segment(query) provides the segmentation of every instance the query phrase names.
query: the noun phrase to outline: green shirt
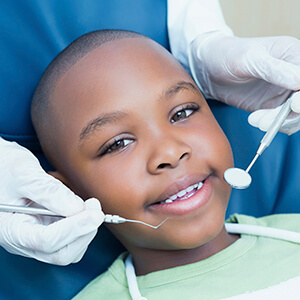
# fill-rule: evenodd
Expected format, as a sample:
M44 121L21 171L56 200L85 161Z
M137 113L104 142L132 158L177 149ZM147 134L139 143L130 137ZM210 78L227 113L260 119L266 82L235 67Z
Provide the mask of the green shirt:
M149 300L188 299L221 299L268 288L287 281L292 278L300 276L300 244L288 242L277 239L246 235L242 234L239 240L220 252L204 260L187 265L160 271L137 277L140 294ZM115 261L107 271L95 279L80 292L74 299L94 299L127 300L131 299L128 289L124 263L127 253L122 253ZM257 219L252 217L241 215L234 215L227 222L236 223L258 225L284 229L300 232L300 215L292 214L275 215Z

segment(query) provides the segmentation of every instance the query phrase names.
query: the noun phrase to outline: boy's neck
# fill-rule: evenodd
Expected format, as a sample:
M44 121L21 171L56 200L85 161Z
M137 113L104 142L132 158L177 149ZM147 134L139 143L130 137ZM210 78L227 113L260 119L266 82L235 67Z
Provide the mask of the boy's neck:
M204 245L200 246L196 248L183 250L163 250L143 249L140 251L130 251L132 255L136 273L137 276L145 275L152 272L163 270L175 267L189 264L200 261L206 259L219 252L226 248L235 242L239 237L238 235L233 235L226 232L225 228L223 228L221 233L215 238Z

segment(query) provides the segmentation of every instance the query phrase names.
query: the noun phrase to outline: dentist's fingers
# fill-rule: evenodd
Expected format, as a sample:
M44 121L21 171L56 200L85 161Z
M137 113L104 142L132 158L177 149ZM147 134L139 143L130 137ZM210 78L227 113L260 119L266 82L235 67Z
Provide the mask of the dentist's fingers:
M258 128L263 131L267 131L271 125L281 108L281 106L280 106L273 109L264 109L258 110L254 112L249 115L248 120L249 124L253 126ZM280 131L289 135L290 135L300 130L300 116L299 114L295 114L290 117L286 119L281 128Z
M64 265L78 261L84 254L89 244L97 233L98 228L102 223L104 219L104 215L101 209L100 203L97 199L93 198L88 200L84 203L85 210L73 216L61 219L48 225L44 220L48 217L34 216L22 214L1 213L1 234L0 239L5 239L3 246L6 250L12 253L35 258L41 261Z
M300 92L295 92L292 96L291 109L296 113L300 113Z

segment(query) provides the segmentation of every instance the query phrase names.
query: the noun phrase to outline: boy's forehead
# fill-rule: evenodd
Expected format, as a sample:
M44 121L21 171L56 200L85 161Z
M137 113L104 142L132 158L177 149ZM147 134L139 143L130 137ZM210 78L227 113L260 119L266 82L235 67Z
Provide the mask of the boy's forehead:
M134 64L139 60L147 61L153 59L165 59L167 64L167 60L175 60L168 51L158 44L152 40L147 38L124 38L121 39L110 41L103 44L92 50L83 57L72 66L66 73L67 76L73 73L75 73L81 70L87 72L91 69L93 69L98 66L104 71L112 66L116 61L126 63L129 65Z
M133 77L137 86L138 79L142 81L148 72L155 77L154 75L160 76L164 79L168 80L170 74L188 76L183 68L167 50L152 40L147 38L126 38L108 42L94 49L81 59L67 71L57 83L53 93L53 102L56 99L62 99L64 101L75 92L77 97L81 93L91 93L96 85L102 85L107 91L112 90L112 84L122 85L122 80L128 82L125 77ZM131 88L128 84L125 91L127 91Z

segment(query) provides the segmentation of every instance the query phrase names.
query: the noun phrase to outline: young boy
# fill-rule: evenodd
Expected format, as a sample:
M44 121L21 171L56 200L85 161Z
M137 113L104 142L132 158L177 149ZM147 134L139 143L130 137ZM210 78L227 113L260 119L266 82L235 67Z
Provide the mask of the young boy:
M277 287L300 275L300 268L296 265L300 260L300 249L297 244L258 236L229 234L224 225L225 213L231 190L223 178L224 171L234 165L230 145L193 80L171 54L149 38L132 32L113 30L105 30L90 33L76 40L52 62L41 79L34 96L32 106L32 119L45 154L56 169L55 175L85 200L91 197L98 198L105 214L116 214L129 219L136 219L155 225L168 218L162 226L155 230L140 224L127 223L106 225L128 250L132 258L138 284L134 291L135 276L131 279L126 278L125 265L126 253L121 255L105 274L98 277L79 294L75 299L130 299L129 283L132 295L139 292L148 299L219 299L262 290L270 286ZM260 220L244 216L233 216L229 222L261 225L295 229L299 216L268 217Z

